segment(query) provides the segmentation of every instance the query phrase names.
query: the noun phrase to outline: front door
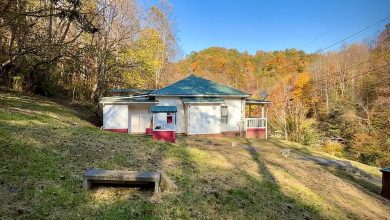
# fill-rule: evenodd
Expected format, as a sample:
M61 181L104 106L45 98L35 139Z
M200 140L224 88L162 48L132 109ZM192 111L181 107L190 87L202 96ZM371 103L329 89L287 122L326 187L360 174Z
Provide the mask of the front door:
M144 105L131 105L129 108L129 115L130 133L144 133L146 132L146 128L150 128L151 118L152 117L149 111L150 106Z

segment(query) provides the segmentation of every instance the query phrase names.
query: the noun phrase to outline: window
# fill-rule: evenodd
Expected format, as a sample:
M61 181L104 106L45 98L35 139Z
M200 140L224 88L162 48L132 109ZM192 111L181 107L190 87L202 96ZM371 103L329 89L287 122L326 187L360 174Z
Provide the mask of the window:
M221 106L221 123L223 124L227 124L228 120L228 107L226 106Z

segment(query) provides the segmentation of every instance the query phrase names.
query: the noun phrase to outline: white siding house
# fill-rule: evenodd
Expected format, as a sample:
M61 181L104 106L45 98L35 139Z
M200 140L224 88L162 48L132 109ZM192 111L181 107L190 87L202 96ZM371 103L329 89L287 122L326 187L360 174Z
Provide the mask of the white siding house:
M225 102L225 106L227 107L227 120L226 124L222 124L222 132L239 132L242 121L245 117L245 101L244 99L230 98L224 98Z
M188 129L186 133L190 135L197 134L221 134L221 119L220 115L221 111L221 104L193 104L188 107Z
M104 105L103 108L103 113L104 117L103 118L103 122L104 128L109 129L127 129L128 127L128 106L126 105L114 105L110 104L108 105Z
M244 92L192 75L166 87L137 96L132 96L104 97L100 102L103 106L103 129L131 133L144 133L149 128L156 127L166 127L167 124L174 124L175 132L189 135L235 133L240 134L248 128L257 135L258 131L266 130L267 125L263 115L263 119L252 118L246 119L245 112L245 108L247 100L250 95ZM177 111L173 121L170 113L163 112L152 114L150 108L155 105L160 106L174 107ZM252 100L247 102L253 105L259 104L264 105L265 101L254 101Z

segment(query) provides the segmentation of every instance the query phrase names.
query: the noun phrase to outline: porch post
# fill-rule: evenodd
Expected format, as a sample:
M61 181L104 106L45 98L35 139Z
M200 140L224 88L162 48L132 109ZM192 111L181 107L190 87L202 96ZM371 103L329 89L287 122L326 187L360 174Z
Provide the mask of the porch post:
M265 108L264 110L264 105L261 105L261 117L264 118L265 116L265 110L264 112Z
M174 113L173 118L173 124L175 132L176 132L176 114L178 113Z
M154 130L155 126L155 115L156 114L152 113L152 130Z
M188 103L187 114L187 119L186 117L187 125L187 135L190 135L190 124L191 112L191 108L190 110L191 105L189 104Z

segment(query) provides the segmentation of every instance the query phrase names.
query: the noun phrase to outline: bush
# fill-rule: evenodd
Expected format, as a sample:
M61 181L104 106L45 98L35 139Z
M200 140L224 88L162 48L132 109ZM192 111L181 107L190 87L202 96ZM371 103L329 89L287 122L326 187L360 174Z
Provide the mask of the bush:
M390 157L389 159L390 151L390 142L385 134L378 132L359 132L354 135L352 150L356 153L358 161L367 164L382 167L390 165Z
M381 156L379 152L366 152L360 153L359 151L358 161L363 163L366 164L376 166L380 163Z
M16 76L12 78L12 90L17 92L21 92L23 90L22 85L23 87L23 78L19 76Z
M318 140L320 139L320 135L318 130L316 128L316 121L313 119L307 119L303 121L301 125L302 132L302 136L300 142L305 145L312 145L317 144Z
M327 153L334 155L338 157L343 157L344 155L344 147L341 143L334 141L328 141L322 146L322 150Z

